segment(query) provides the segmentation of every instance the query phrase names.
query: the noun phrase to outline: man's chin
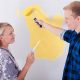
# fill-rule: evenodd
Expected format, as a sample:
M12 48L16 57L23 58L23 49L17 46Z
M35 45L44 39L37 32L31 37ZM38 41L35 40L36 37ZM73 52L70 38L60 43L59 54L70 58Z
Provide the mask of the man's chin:
M75 29L69 28L68 29L68 30L72 30L73 31Z
M73 30L77 29L76 28L76 26L72 25L68 25L68 29Z
M68 30L76 30L72 27L68 27Z

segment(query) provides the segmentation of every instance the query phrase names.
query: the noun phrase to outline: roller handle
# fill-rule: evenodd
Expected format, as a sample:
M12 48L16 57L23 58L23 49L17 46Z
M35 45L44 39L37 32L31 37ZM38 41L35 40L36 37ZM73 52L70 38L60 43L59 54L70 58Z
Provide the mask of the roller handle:
M35 23L38 25L39 25L40 28L42 28L42 26L37 20L37 18L34 18Z

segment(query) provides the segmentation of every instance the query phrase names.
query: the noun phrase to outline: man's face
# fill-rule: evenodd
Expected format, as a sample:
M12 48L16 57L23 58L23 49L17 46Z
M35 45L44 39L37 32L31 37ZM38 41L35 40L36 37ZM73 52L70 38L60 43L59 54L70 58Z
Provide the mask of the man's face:
M74 18L71 10L64 10L65 21L68 26L68 29L73 30L75 30L77 27L76 19Z

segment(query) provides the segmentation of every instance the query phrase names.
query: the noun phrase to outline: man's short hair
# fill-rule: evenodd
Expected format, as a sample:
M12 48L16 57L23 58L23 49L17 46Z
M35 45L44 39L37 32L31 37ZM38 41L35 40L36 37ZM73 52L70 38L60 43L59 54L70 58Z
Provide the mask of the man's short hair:
M63 8L65 10L69 9L70 10L71 10L73 14L73 18L74 17L80 16L80 1L75 1L71 3Z

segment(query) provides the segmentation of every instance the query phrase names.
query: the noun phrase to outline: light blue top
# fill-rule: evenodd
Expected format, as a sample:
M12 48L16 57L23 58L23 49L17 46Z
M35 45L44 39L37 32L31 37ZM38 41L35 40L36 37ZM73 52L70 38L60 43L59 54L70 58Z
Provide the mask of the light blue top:
M9 50L2 48L0 48L0 80L17 80L17 77L20 71L20 70L14 58L10 52Z

